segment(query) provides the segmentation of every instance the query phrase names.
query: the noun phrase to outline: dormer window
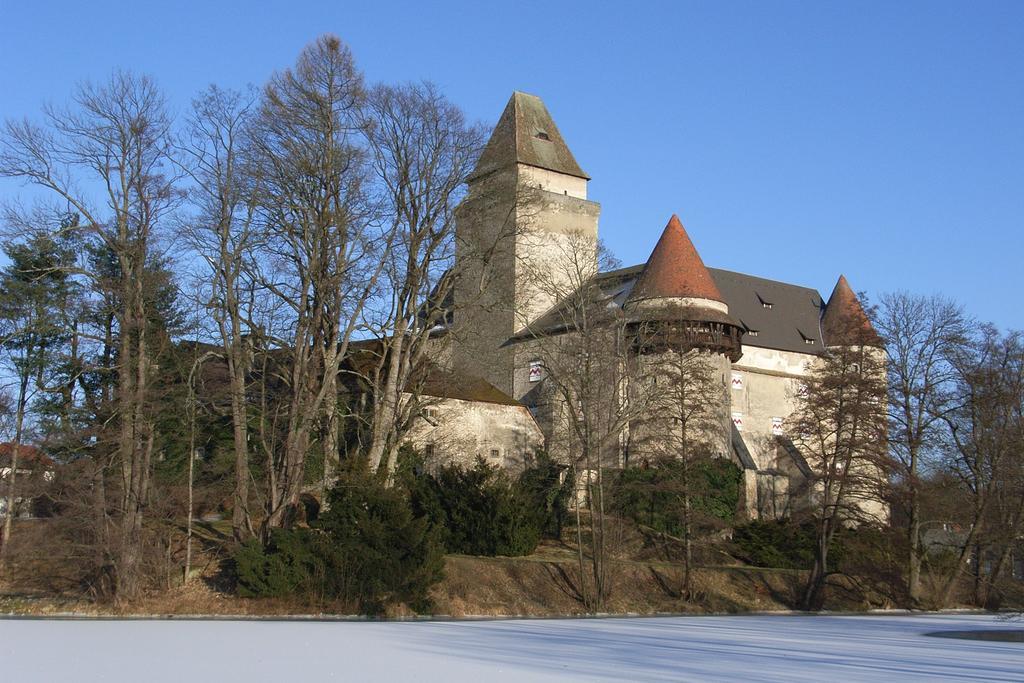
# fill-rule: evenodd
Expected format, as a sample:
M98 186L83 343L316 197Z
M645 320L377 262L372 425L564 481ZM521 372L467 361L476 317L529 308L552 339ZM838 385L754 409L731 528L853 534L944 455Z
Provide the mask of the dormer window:
M808 338L804 337L804 343L808 345L812 345L815 344L815 340L812 338Z
M540 130L536 132L535 137L541 140L550 141L550 136L544 131Z
M773 303L769 301L764 298L758 293L758 298L764 309L773 309Z
M746 332L747 335L752 337L756 337L760 334L758 330L748 329Z

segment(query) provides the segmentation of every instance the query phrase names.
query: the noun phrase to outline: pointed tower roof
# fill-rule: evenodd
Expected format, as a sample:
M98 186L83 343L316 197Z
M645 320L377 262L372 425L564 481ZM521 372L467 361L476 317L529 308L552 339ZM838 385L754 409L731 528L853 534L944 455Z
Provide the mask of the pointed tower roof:
M702 298L724 303L724 299L676 214L673 214L628 297L630 301L658 298Z
M583 172L566 144L545 105L539 97L516 91L512 95L493 132L469 180L474 179L508 166L519 163L589 180L589 176Z
M822 334L827 345L841 344L852 337L864 335L867 343L876 343L879 339L858 298L844 275L840 275L826 305L821 321Z

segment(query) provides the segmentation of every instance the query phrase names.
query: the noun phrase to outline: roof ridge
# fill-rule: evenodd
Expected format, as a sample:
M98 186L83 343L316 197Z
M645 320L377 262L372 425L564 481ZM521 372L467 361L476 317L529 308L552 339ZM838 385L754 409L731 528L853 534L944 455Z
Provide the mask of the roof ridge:
M819 291L815 287L793 283L737 271L721 268L712 267L708 266L708 271L738 275L747 278L780 285L808 290L820 295Z

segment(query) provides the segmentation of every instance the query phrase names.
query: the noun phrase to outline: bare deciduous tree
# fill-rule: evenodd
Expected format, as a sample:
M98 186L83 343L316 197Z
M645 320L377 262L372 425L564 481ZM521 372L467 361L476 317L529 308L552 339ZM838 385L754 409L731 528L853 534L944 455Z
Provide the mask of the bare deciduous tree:
M634 340L626 319L599 285L599 266L612 267L612 258L587 235L570 233L549 246L558 252L523 274L534 290L558 303L552 311L527 325L525 345L534 353L544 372L544 406L538 406L541 423L547 425L549 453L571 466L579 490L574 500L577 528L578 559L582 602L592 611L602 611L612 588L610 543L615 531L606 511L604 468L621 466L622 448L630 423L637 421L652 404L652 393L631 390L631 384L645 386L644 365L636 362L633 350ZM590 522L589 543L584 540L581 505L588 502ZM566 434L565 441L552 436Z
M116 408L120 432L116 451L121 473L120 529L116 556L117 594L123 597L135 596L139 588L139 567L142 551L142 526L148 497L154 445L154 429L150 386L156 366L150 337L150 301L147 295L147 269L154 256L159 229L179 198L169 171L168 137L170 122L163 96L151 79L117 71L106 83L79 86L71 109L45 108L45 127L26 122L8 122L0 147L0 175L22 179L53 192L82 218L78 227L110 254L116 266L116 280L93 283L116 289L117 355ZM85 189L99 187L97 200Z
M403 393L417 394L415 383L426 376L422 366L436 355L441 343L434 334L446 324L455 280L455 209L463 195L463 185L473 168L485 138L481 127L468 125L461 111L446 99L431 84L399 86L378 86L370 92L367 109L370 150L381 198L385 229L391 233L388 252L384 255L383 292L368 313L368 326L379 343L379 359L372 371L373 400L367 458L372 471L394 472L401 435L408 427L418 402L403 400Z
M908 524L907 588L910 598L915 601L921 600L921 478L924 466L936 463L944 437L946 424L944 419L955 405L955 372L950 360L968 339L968 322L959 306L941 296L921 297L902 291L883 296L875 318L875 327L885 341L887 360L889 420L889 443L898 482L897 494L906 512Z
M693 500L701 494L693 461L708 455L727 457L728 453L721 452L721 444L728 442L728 424L723 420L726 391L721 363L718 358L696 348L684 338L665 333L653 325L644 325L642 334L650 348L642 361L646 364L648 384L633 390L646 393L649 406L641 423L634 425L631 431L643 436L632 436L631 445L635 451L651 457L653 464L667 463L676 475L662 492L675 500L674 511L678 514L683 535L683 577L682 594L685 599L692 598L693 544L697 519Z
M253 221L258 193L258 179L246 170L247 137L255 106L254 94L228 91L212 86L193 101L192 112L177 145L182 166L192 183L189 196L198 213L185 224L185 235L209 269L205 307L214 323L227 366L234 453L233 534L240 541L254 533L249 503L249 411L246 392L253 348L250 341L254 285L249 277L253 249L257 247Z
M974 580L974 599L976 604L985 604L990 583L982 568L986 550L994 537L1020 523L1023 502L1015 485L1021 466L1021 449L1024 439L1024 345L1018 333L1002 334L987 324L972 335L971 343L955 348L951 361L956 373L957 405L943 416L948 426L949 448L949 469L956 475L969 500L968 530L959 550L955 570L945 581L938 596L940 604L947 605L961 576L961 570L970 562ZM1005 515L1001 516L993 509L1002 505ZM1008 493L1012 501L1003 499Z
M830 340L828 351L812 365L796 397L796 409L787 421L788 430L812 470L808 483L809 511L815 527L814 560L801 603L806 610L820 608L826 580L830 572L829 559L836 535L842 527L863 523L882 523L886 517L883 503L888 473L886 446L886 380L884 354L873 331L866 330L856 321L851 321L850 329L839 336L840 343Z
M261 182L258 210L263 242L259 281L286 310L285 335L276 340L280 362L274 364L283 390L277 397L283 401L284 423L280 447L269 453L266 529L290 525L306 480L306 458L318 435L325 464L336 460L339 447L338 375L340 364L361 321L363 309L376 290L389 238L375 230L367 200L368 162L365 146L364 87L349 50L334 36L322 36L302 52L294 68L275 75L266 86L252 139L254 169Z

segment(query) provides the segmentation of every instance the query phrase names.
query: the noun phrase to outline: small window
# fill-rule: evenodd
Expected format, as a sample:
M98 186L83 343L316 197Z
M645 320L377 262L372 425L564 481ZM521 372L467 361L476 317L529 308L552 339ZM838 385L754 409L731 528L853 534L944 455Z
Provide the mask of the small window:
M808 345L812 345L815 344L815 339L811 338L804 338L804 343Z
M424 458L428 460L433 459L435 452L435 447L433 443L429 443L424 446Z
M750 336L755 337L759 335L759 331L757 330L747 329L746 334Z
M762 304L763 308L767 309L771 309L773 308L773 304L769 302L762 302Z
M500 449L491 449L490 454L491 458L496 460L500 458Z
M535 135L535 137L541 140L550 141L550 136L545 131L539 130Z
M773 303L767 300L759 294L757 296L764 309L770 309L773 307Z

